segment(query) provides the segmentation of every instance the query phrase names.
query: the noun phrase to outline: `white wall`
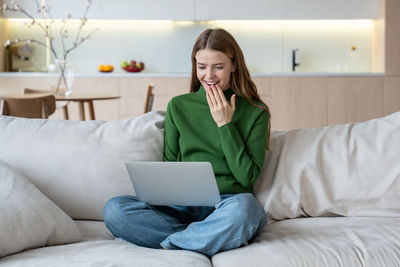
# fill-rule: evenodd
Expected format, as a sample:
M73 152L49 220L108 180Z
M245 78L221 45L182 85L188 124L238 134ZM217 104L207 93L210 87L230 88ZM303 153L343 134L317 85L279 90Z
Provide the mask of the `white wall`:
M100 28L92 37L70 54L69 60L78 73L97 73L97 66L101 64L112 64L119 71L124 72L118 67L123 60L137 59L146 63L146 72L190 72L190 55L193 44L198 35L206 28L223 27L232 33L242 48L250 71L254 73L277 72L291 72L291 49L300 48L299 57L301 65L299 71L307 72L358 71L366 72L377 69L370 65L372 56L371 39L374 33L374 21L368 20L349 20L299 21L295 20L285 21L278 20L266 21L221 21L199 22L147 21L132 21L98 20L89 22L85 34L98 27ZM34 27L28 28L21 20L8 20L8 38L15 39L34 38L44 40L43 32ZM31 60L36 68L46 70L46 52L42 47L37 47L35 57ZM350 64L350 47L353 45L357 46L357 57L355 66ZM70 30L70 37L80 25L77 20Z

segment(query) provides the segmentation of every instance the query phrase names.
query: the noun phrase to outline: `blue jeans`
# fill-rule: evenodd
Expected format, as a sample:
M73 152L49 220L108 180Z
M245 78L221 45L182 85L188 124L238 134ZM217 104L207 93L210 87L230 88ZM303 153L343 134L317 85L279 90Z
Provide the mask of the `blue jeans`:
M260 232L267 222L267 218L263 209L253 195L248 193L230 195L222 195L222 199L215 207L167 206L152 206L140 201L135 196L120 196L110 199L106 204L103 211L105 224L112 234L137 245L152 248L181 249L196 251L211 257L218 252L239 247L252 239Z

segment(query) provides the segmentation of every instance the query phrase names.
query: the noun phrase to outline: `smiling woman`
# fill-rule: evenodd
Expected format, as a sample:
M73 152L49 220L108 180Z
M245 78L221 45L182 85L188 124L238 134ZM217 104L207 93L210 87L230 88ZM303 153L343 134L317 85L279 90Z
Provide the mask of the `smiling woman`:
M165 121L164 152L164 161L211 162L222 200L215 206L152 206L135 197L123 196L116 197L108 201L104 209L104 219L107 227L115 235L138 245L155 248L192 250L211 256L220 251L236 248L247 243L258 234L267 222L266 214L252 193L252 187L259 175L264 163L269 136L269 109L259 98L255 84L251 79L240 48L231 34L222 29L209 29L200 34L192 50L192 76L190 93L174 97L168 104Z

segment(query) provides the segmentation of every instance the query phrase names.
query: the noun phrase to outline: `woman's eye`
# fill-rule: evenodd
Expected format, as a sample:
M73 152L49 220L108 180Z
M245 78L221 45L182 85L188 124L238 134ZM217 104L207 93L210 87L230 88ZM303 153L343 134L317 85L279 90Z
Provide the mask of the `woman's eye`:
M203 70L206 68L202 66L199 66L198 69Z
M221 70L224 68L222 67L216 67L216 69Z

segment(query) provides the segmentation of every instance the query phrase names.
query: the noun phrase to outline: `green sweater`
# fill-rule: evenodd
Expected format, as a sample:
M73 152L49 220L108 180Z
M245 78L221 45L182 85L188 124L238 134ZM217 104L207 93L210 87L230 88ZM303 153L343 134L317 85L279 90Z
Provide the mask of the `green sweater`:
M207 101L205 89L201 86L197 92L175 96L168 104L166 113L165 128L164 161L206 161L212 164L219 190L221 194L251 192L252 186L260 174L265 159L268 135L268 113L263 109L253 106L244 98L236 96L236 108L231 122L220 127L216 124L211 115ZM230 101L233 91L229 89L224 92L226 99Z

